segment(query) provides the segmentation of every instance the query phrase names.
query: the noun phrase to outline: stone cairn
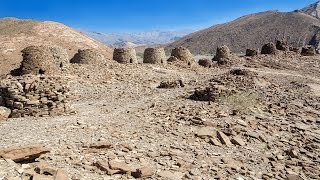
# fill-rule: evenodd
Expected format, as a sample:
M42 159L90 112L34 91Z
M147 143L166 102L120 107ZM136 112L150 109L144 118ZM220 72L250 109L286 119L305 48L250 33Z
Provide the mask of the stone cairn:
M268 43L264 45L263 46L261 50L261 54L271 54L275 55L277 50L276 45L273 43Z
M224 65L229 63L229 60L231 56L231 52L228 46L224 45L219 47L218 47L216 51L216 54L212 60L217 62L220 65Z
M177 60L180 61L187 62L190 66L195 60L194 61L193 56L190 51L186 48L182 47L177 47L179 48L174 48L171 53L171 57L168 60L168 62L173 62Z
M167 61L165 53L164 48L147 48L146 50L145 48L144 54L143 63L158 64L166 64L166 60Z
M69 64L68 61L68 55L66 50L59 47L37 46L29 46L21 51L22 53L23 59L21 63L21 65L19 69L14 70L14 74L22 75L27 74L35 74L33 75L42 74L55 74L61 70L61 69Z
M4 79L0 82L0 99L2 99L2 103L0 105L11 109L10 117L15 118L30 116L39 117L60 115L67 114L72 112L71 104L72 96L66 82L58 77L51 77L41 76L27 75L25 76L11 77Z
M136 56L136 52L134 48L115 48L113 54L113 59L118 62L121 63L138 63L137 57Z
M81 50L79 49L78 51L70 61L70 63L87 64L97 63L102 62L105 60L104 56L95 50L93 49L89 49Z
M287 41L283 40L277 40L276 43L276 49L282 51L288 51L289 49L289 47Z
M307 46L302 48L301 51L301 55L306 56L315 56L316 54L315 47L310 45Z
M258 50L256 49L246 49L246 53L245 56L252 56L250 57L254 56L257 56L258 54Z
M211 68L213 63L212 62L211 60L207 59L200 59L198 62L199 65L204 67Z

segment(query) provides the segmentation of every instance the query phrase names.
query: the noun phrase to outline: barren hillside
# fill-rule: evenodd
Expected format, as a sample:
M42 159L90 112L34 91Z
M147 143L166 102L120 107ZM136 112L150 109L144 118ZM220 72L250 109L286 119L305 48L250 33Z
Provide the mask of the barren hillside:
M41 45L60 46L67 49L70 59L78 49L92 48L97 49L103 53L107 58L111 58L112 53L112 49L70 28L62 24L47 21L43 22L39 22L30 20L22 20L10 18L6 18L4 19L0 19L0 74L6 73L14 67L18 66L19 62L22 60L20 51L26 47L30 45Z
M260 48L265 42L273 41L277 38L286 38L292 46L301 46L307 44L318 46L319 40L320 21L317 19L301 12L292 12L286 13L275 11L269 11L267 12L259 13L245 16L228 23L214 26L209 28L189 35L173 43L168 46L169 49L179 46L184 46L189 48L194 54L211 53L215 52L216 47L224 44L229 46L233 52L244 52L246 48L250 47L253 48Z

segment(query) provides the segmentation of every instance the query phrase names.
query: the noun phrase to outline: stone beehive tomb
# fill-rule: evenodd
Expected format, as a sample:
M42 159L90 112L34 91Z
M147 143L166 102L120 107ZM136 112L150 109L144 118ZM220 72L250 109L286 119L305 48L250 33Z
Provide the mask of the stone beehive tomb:
M95 63L103 62L105 60L104 56L97 51L93 49L89 49L81 50L79 49L78 51L70 61L70 63L86 64Z
M30 116L40 117L45 116L53 116L58 115L67 114L72 112L71 104L72 96L69 91L66 81L65 81L58 77L42 77L30 75L29 76L9 77L0 81L0 99L2 99L0 106L4 106L11 109L11 113L10 117L14 118Z
M289 47L287 41L283 40L277 40L276 43L276 49L280 50L281 51L288 51L289 49Z
M61 70L61 68L62 68L68 65L68 55L66 50L62 48L58 47L38 46L30 46L20 51L22 52L23 60L22 60L20 68L17 70L19 75L30 74L55 74Z
M218 47L216 51L216 54L214 58L215 61L219 61L223 59L229 59L231 55L231 52L228 46L224 45L219 47Z
M272 55L276 54L277 51L276 46L274 43L268 43L264 45L263 46L261 50L261 54L274 54Z
M190 49L188 49L184 47L177 47L172 50L171 55L172 56L168 59L173 59L175 58L171 58L171 57L175 57L177 59L181 61L187 62L189 64L193 63L195 61L193 57L193 56L189 50Z
M246 54L244 55L249 56L257 56L258 54L258 50L256 49L246 49Z
M136 52L134 48L115 48L113 54L113 59L118 62L121 63L138 63L136 55Z
M165 52L163 48L147 48L146 50L145 48L144 54L143 63L158 64L166 64L166 57Z

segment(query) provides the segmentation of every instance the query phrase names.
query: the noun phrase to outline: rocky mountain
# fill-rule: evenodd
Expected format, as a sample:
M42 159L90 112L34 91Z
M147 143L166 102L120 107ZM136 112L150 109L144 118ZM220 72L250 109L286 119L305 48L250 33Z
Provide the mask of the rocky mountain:
M319 43L320 21L316 18L305 13L306 12L310 12L305 9L300 11L288 12L271 11L253 14L241 17L231 22L223 24L216 25L200 31L190 34L167 46L168 50L169 49L179 46L183 46L187 47L195 54L199 54L214 53L217 47L221 45L226 45L230 47L233 52L244 52L246 48L259 48L267 42L274 41L279 38L285 38L293 46L302 46L308 44L318 47ZM311 7L318 7L319 2L314 5L309 6Z
M94 48L100 50L108 58L112 58L112 49L101 43L71 28L59 23L55 22L46 21L42 22L30 20L23 20L12 18L5 18L0 20L0 71L5 73L9 71L13 67L19 66L19 64L22 59L21 54L21 50L28 46L33 45L40 45L59 46L64 48L68 50L70 60L78 49Z
M319 1L315 3L310 5L311 6L304 7L306 8L301 9L301 12L303 12L307 14L317 18L319 19L320 17L320 1Z
M150 45L159 44L165 44L173 42L186 35L194 31L192 30L182 30L178 31L156 31L144 32L140 32L112 33L103 33L97 32L83 31L83 33L99 41L109 45L113 47L121 47L125 46L129 43L134 46Z

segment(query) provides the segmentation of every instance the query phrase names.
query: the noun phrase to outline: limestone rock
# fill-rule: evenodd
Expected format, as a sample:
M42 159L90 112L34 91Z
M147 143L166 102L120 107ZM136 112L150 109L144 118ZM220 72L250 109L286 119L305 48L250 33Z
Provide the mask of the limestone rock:
M231 141L232 143L240 146L244 146L245 144L245 143L242 139L241 137L237 136L236 136L232 138Z
M0 121L6 120L10 115L11 114L11 110L8 108L1 106L0 107Z
M120 173L124 173L131 172L132 170L132 168L123 161L116 159L109 161L109 165L110 169L115 170L120 170Z
M136 172L132 172L132 176L136 178L144 178L153 176L154 172L152 168L148 167L142 167L138 169L137 168Z
M31 146L16 148L1 149L0 151L0 155L1 157L11 159L16 162L21 162L25 161L30 162L28 161L33 161L37 158L42 154L44 154L50 152L49 149L44 147L45 146L38 145L36 146Z
M232 144L228 136L226 136L223 132L219 131L218 130L217 135L221 142L227 146L232 146Z

